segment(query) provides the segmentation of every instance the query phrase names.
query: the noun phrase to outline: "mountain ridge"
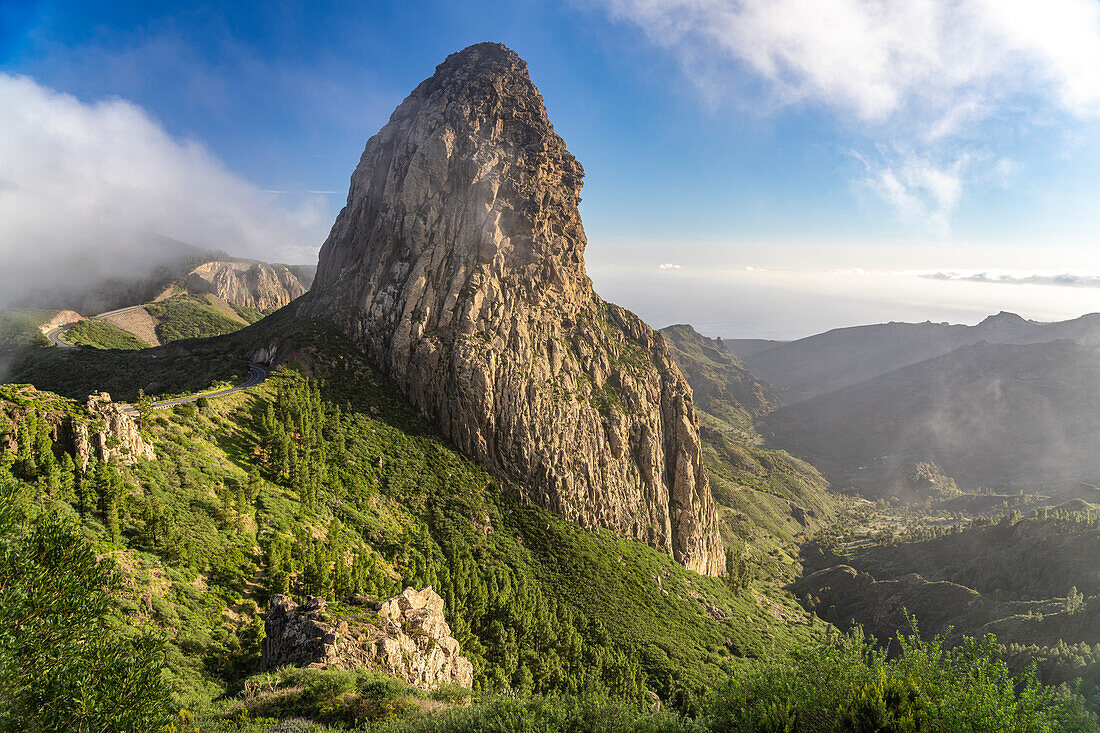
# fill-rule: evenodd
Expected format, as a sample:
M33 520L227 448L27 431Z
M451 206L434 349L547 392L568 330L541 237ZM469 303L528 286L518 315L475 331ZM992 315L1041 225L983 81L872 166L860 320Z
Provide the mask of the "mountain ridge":
M1090 313L1067 321L1047 323L1024 319L1016 314L1002 311L984 319L975 326L931 322L915 323L893 322L835 329L787 343L780 343L761 351L745 354L743 361L756 376L774 386L787 405L806 399L860 383L875 377L978 342L1023 344L1048 342L1066 338L1086 344L1100 343L1100 313Z
M817 464L836 484L867 488L877 483L896 491L895 479L916 462L933 460L950 476L971 487L1024 488L1096 480L1100 473L1095 435L1100 434L1096 396L1100 390L1100 347L1063 339L1044 343L1008 344L980 342L777 410L762 420L762 428L778 443Z

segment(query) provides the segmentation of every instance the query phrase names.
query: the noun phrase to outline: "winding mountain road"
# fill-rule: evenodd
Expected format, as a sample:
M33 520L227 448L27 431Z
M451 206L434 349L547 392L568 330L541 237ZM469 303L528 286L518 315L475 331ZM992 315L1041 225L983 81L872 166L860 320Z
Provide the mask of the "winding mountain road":
M150 405L150 410L158 410L167 409L196 401L201 398L219 398L243 391L259 384L266 380L268 373L266 368L254 363L249 363L250 375L247 381L240 385L234 387L207 393L199 393L185 397L155 402ZM77 348L74 344L69 343L61 338L64 332L75 325L74 323L60 326L46 333L48 340L55 345L62 348ZM103 318L143 308L143 304L114 310L98 314L93 318ZM122 408L125 413L136 416L137 410L133 405L123 404Z
M201 393L185 397L151 403L150 409L155 410L165 409L196 401L201 398L218 398L246 390L259 384L267 378L269 372L263 367L257 364L249 363L250 375L248 380L244 383L235 387L208 393Z
M75 345L63 340L61 337L64 333L76 325L76 322L56 327L45 334L47 339L56 346L64 348L75 348ZM122 314L144 308L147 304L141 304L137 305L121 308L97 314L91 317L98 319L105 319L111 316Z
M75 324L66 324L66 325L55 328L46 333L47 339L56 346L64 348L75 348L75 345L69 343L61 339L61 335Z

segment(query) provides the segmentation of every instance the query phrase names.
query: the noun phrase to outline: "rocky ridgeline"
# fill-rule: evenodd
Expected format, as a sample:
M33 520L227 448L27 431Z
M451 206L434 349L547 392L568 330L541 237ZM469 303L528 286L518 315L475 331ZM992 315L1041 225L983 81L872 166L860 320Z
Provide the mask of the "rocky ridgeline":
M261 311L283 307L306 292L307 288L289 268L283 265L254 262L235 262L216 261L203 263L188 274L186 284L189 291L198 294L210 293L234 305L252 308Z
M458 642L452 637L443 613L443 600L430 586L420 591L408 587L399 595L380 602L363 601L341 607L340 613L330 610L323 599L311 596L304 605L298 605L284 595L272 596L265 624L266 637L262 643L262 668L266 670L285 666L348 669L364 666L378 668L417 687L430 690L444 683L455 683L468 688L472 686L472 664L460 655Z
M584 171L549 123L542 97L530 79L525 62L503 45L484 43L452 55L395 110L388 123L368 143L353 177L347 202L322 249L315 283L297 311L301 317L327 316L363 348L458 447L535 502L584 527L608 528L668 552L689 568L715 575L725 568L715 510L702 460L690 388L671 360L663 339L633 313L602 301L594 292L582 259L586 241L578 209Z

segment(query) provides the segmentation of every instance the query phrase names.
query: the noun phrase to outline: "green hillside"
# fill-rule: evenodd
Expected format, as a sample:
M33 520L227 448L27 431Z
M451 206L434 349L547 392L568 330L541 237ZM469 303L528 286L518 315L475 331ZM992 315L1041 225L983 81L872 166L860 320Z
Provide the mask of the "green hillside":
M184 339L217 336L231 333L240 329L243 325L228 316L200 295L185 294L175 296L164 301L146 306L146 310L157 320L156 332L162 343Z
M474 665L479 689L510 687L531 692L605 691L638 701L648 688L668 701L692 707L713 680L733 669L739 659L819 638L822 632L788 596L733 593L724 581L695 575L642 544L577 528L540 509L519 504L489 476L448 446L372 368L348 352L317 356L320 381L283 369L259 388L235 397L149 416L145 428L157 449L158 461L88 469L93 481L111 482L110 494L81 499L88 477L56 479L74 490L49 491L57 447L13 468L23 504L81 516L85 536L126 565L136 588L119 608L163 630L179 629L168 641L168 667L178 705L202 711L255 666L260 604L274 591L341 597L351 591L390 595L405 585L435 587L444 597L455 636ZM48 417L58 400L47 393L8 395L24 414ZM353 557L349 565L328 570L335 557ZM779 624L779 618L801 619L799 623Z
M330 726L394 730L759 730L778 721L789 730L817 730L821 720L841 721L867 704L891 707L877 691L866 704L856 691L911 678L916 696L955 694L936 719L1003 715L1009 708L1023 710L1028 726L1005 730L1052 730L1055 719L1076 713L1046 688L1015 688L985 671L977 687L974 679L988 652L957 666L929 665L929 652L887 662L853 639L839 639L778 586L779 576L708 578L685 570L665 554L610 533L586 531L527 504L449 446L345 339L317 322L288 327L279 340L301 359L250 391L144 416L142 432L155 448L158 460L127 465L95 463L80 471L54 425L92 420L79 403L25 386L0 389L0 482L7 521L0 529L0 631L15 618L35 619L34 635L0 636L0 680L13 694L0 704L0 727L40 713L57 720L110 714L128 722L111 729L147 731L171 720L175 730L271 731L309 719ZM272 592L325 596L337 613L348 593L386 596L405 586L430 586L443 595L447 620L476 673L474 695L445 689L430 696L366 671L294 670L257 674L265 604ZM270 341L276 319L174 357L185 362ZM112 372L124 354L81 350L85 374ZM134 355L131 377L149 379L162 360ZM77 692L67 687L74 674L92 674L101 660L117 660ZM46 631L61 608L72 632L58 637ZM831 670L828 685L813 682L824 664ZM133 694L111 697L110 683ZM656 700L669 712L648 712ZM57 378L75 396L78 386Z
M96 318L86 318L64 332L64 340L76 346L84 346L101 349L137 350L147 348L151 345L143 341L124 329L108 321Z

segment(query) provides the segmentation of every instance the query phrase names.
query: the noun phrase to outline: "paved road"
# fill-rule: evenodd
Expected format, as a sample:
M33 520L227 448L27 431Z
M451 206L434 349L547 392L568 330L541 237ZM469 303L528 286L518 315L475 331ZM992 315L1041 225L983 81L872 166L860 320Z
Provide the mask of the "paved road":
M61 338L64 333L77 324L71 323L60 326L46 333L48 340L56 346L64 348L75 348L74 344L69 343ZM101 313L91 317L99 319L104 319L116 315L144 308L147 304L138 304L140 305L130 306Z
M150 409L155 410L167 409L184 404L194 402L203 397L210 398L222 397L239 392L257 385L265 380L268 375L267 369L258 365L249 363L250 375L246 382L238 386L210 393L201 394L153 403ZM46 335L49 340L58 347L67 348L76 348L73 344L64 341L61 337L64 332L76 324L68 324L51 330ZM143 304L105 312L93 317L102 318L143 308ZM131 405L123 404L121 409L128 414L136 416L137 410Z
M75 348L74 345L64 341L59 337L74 324L68 324L54 329L53 329L45 334L50 342L59 347L66 348Z
M242 391L257 385L267 379L268 373L266 369L256 364L249 364L250 376L246 382L238 386L210 393L205 393L164 401L156 402L151 405L152 410L166 409L180 405L196 401L201 398L213 398L222 397Z
M184 404L194 402L201 398L216 398L225 396L245 390L257 385L264 381L268 375L266 368L256 364L249 364L250 376L246 382L238 386L210 393L202 393L180 398L155 402L150 405L151 410L169 409ZM138 409L131 404L119 403L123 412L133 417L138 415Z
M149 304L141 304L133 306L126 307L101 313L94 316L96 318L103 319L111 316L120 314L144 308Z

